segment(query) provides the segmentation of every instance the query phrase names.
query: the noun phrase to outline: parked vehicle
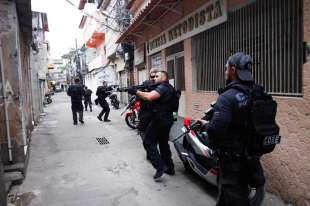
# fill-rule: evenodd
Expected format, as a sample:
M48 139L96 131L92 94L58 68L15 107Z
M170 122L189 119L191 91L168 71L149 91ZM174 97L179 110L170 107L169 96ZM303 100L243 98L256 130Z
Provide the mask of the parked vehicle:
M189 118L185 118L184 125L182 129L183 133L179 136L173 140L174 145L179 156L182 161L186 171L193 172L197 174L205 180L210 183L216 186L218 182L219 170L218 162L218 158L216 152L211 149L207 146L208 137L206 132L200 130L201 126L198 122L194 121ZM265 193L264 186L257 188L249 188L249 196L250 202L252 206L257 206L261 204L264 198ZM213 103L210 108L202 119L209 120L212 118L213 112Z
M129 102L125 109L121 114L122 115L126 112L127 112L125 117L125 121L128 126L133 129L137 129L139 122L139 118L138 114L140 109L140 102L139 98L135 95L129 99Z
M56 84L55 87L55 92L62 92L63 90L63 88L61 84Z
M43 105L46 105L52 103L52 99L50 94L48 93L46 93L44 97Z
M119 107L120 101L118 99L116 94L112 94L109 96L111 104L112 105L114 109L119 109Z

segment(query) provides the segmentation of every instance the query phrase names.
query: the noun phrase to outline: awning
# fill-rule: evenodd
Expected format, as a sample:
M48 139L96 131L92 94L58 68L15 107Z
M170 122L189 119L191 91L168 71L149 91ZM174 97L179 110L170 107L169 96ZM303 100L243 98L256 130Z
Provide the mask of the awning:
M182 14L178 11L174 9L181 1L179 0L151 0L148 4L133 21L126 31L121 35L117 41L117 43L133 41L134 39L138 37L143 38L143 31L148 27L155 27L159 20L163 18L164 16L170 12L173 12L179 15L181 15Z
M105 38L105 34L101 32L94 32L90 39L88 40L86 44L87 48L96 48L102 44L104 42Z

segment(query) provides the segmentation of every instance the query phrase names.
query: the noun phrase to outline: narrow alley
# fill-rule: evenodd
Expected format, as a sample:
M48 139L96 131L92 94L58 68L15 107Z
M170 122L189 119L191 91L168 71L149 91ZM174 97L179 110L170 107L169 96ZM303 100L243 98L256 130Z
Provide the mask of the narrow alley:
M310 206L310 0L43 0L0 0L0 206L211 206L218 205L239 206L243 205L260 206ZM93 111L84 111L84 117L80 116L86 105L93 103Z
M166 175L163 183L155 183L152 177L154 170L145 158L145 154L139 137L135 131L126 126L124 121L120 114L121 110L111 110L111 123L99 122L96 116L99 112L99 107L94 107L94 112L85 112L85 125L73 126L69 99L63 92L53 96L54 102L45 109L47 113L42 122L35 130L32 138L30 159L27 176L18 193L32 192L34 197L30 205L35 206L48 205L52 206L79 205L83 206L87 205L91 206L108 205L114 206L121 205L133 206L144 205L167 205L171 206L206 205L214 205L215 200L207 191L207 187L198 183L198 179L185 176L183 169L180 164L176 176L171 177ZM110 143L105 145L100 145L95 138L105 137Z
M13 187L11 193L17 194L22 202L21 206L86 206L137 206L141 205L156 206L210 206L215 204L216 188L203 181L197 176L186 174L183 165L175 154L175 150L171 147L174 153L173 158L176 164L176 176L165 175L162 182L154 182L153 177L154 170L145 157L145 152L142 146L141 141L135 130L130 129L124 122L124 118L120 116L121 110L111 110L111 123L99 122L96 116L99 112L99 107L94 106L94 112L85 112L85 124L73 126L70 105L70 100L63 91L53 96L53 103L46 107L46 113L42 118L41 122L34 130L30 147L30 158L26 178L22 185ZM267 195L264 206L277 206L284 205L275 196ZM109 143L101 145L95 138L105 137Z

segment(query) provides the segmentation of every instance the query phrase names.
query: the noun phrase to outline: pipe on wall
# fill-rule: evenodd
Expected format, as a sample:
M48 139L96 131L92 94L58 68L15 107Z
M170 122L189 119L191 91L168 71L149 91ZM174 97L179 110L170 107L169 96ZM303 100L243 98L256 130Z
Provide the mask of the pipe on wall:
M11 163L13 159L12 154L12 148L11 139L10 130L9 117L8 108L7 95L5 90L5 86L4 86L2 90L3 91L4 103L5 116L6 128L7 134L8 146L9 160ZM2 44L0 39L0 61L1 65L0 65L2 81L3 85L5 85L4 68L3 63L3 61Z

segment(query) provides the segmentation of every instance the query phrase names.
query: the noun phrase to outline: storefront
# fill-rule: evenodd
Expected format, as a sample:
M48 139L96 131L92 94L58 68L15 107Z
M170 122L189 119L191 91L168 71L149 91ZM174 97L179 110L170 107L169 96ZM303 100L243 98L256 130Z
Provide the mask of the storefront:
M134 41L136 45L146 44L146 63L147 69L157 65L163 69L167 70L170 76L170 83L182 91L181 105L179 110L180 116L192 116L199 118L208 107L210 102L216 100L218 88L225 86L224 75L224 66L229 56L236 52L241 51L251 55L254 61L253 74L256 82L264 86L267 91L274 96L278 103L278 122L281 128L281 134L284 138L280 146L272 154L264 156L263 160L267 178L267 190L281 194L282 198L293 202L298 205L305 205L310 204L310 200L307 192L310 188L310 176L304 172L310 170L310 157L303 155L310 152L309 132L310 124L310 69L308 52L310 41L309 15L310 0L211 0L207 1L201 0L189 1L157 0L149 3L121 37L118 41ZM294 177L293 179L284 177Z

